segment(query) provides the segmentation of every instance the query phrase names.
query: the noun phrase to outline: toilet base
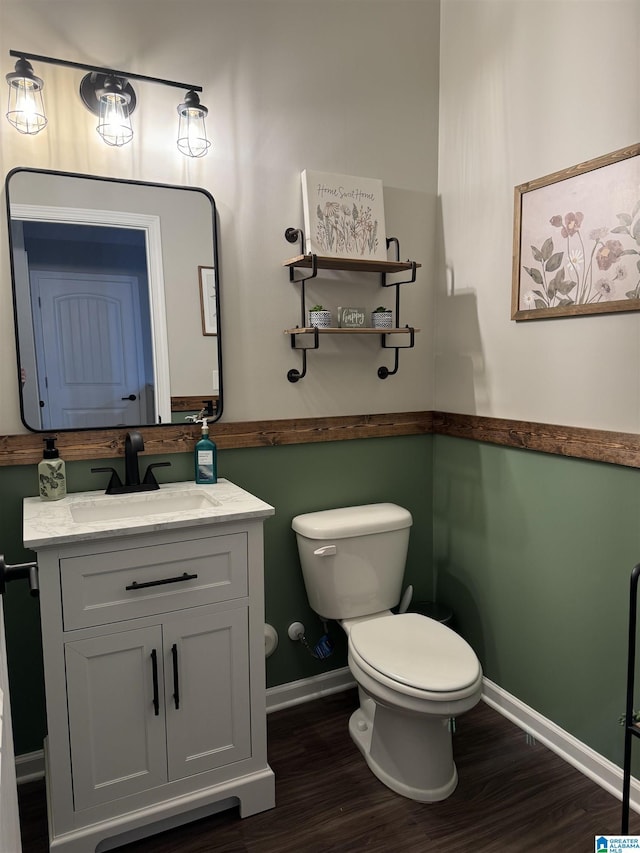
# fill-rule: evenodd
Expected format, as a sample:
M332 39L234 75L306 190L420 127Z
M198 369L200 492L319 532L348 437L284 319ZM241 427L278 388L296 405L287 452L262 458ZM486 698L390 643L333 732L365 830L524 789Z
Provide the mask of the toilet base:
M360 707L350 716L349 729L352 740L357 745L373 774L391 790L410 799L421 802L437 802L445 799L452 794L457 785L458 778L452 750L452 741L447 718L403 713L401 709L391 708L378 704L360 691L361 700Z

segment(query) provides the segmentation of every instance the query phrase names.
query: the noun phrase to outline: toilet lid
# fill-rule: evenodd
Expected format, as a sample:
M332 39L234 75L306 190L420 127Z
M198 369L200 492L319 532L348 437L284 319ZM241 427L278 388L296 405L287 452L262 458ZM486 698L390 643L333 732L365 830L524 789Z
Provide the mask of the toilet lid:
M353 624L349 636L349 642L355 652L371 667L386 677L405 685L431 692L449 692L463 689L477 681L481 670L479 662L473 650L462 637L437 621L417 613L408 613L382 617Z

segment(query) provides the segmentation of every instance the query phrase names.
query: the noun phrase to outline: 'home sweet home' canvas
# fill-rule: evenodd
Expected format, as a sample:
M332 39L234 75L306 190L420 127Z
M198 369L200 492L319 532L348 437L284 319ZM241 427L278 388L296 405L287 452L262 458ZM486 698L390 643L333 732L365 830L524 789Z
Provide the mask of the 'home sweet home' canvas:
M324 256L369 260L387 260L382 180L363 178L304 170L301 174L302 184L306 252Z

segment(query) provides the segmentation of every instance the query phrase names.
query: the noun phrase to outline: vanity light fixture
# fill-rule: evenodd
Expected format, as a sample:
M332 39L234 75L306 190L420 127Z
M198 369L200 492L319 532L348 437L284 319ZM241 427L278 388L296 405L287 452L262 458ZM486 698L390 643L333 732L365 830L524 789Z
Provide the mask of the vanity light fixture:
M187 93L178 107L179 119L177 147L186 156L201 157L206 154L211 144L206 135L205 120L209 110L199 102L198 92L202 92L202 86L184 83L17 51L9 50L10 55L17 58L15 71L5 76L10 90L7 118L12 125L22 133L35 134L44 128L47 123L42 96L43 81L35 75L29 60L83 70L89 72L82 78L79 91L80 97L85 107L98 116L97 132L107 145L119 147L125 145L134 137L130 118L136 106L136 95L129 79L185 89Z
M177 145L179 150L185 155L197 158L206 155L211 144L206 135L205 119L209 110L201 104L198 96L195 91L191 90L186 94L184 102L178 105L179 123Z
M22 56L16 63L14 71L6 75L6 79L9 86L9 98L6 116L8 120L20 133L34 135L44 128L47 123L42 93L43 81L34 74L32 65Z
M113 146L120 147L131 141L133 134L130 116L136 106L136 97L133 88L126 79L110 74L91 72L82 79L80 86L80 97L86 107L99 117L96 130L106 144Z

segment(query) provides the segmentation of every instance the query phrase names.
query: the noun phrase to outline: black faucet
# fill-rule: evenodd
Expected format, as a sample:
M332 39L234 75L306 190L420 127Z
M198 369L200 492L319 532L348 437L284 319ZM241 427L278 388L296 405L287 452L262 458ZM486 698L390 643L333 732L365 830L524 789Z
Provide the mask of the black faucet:
M106 472L112 473L105 494L123 494L155 490L160 489L153 472L153 468L170 466L171 462L162 462L151 464L147 467L142 483L140 481L138 458L137 454L144 450L144 441L142 435L136 430L127 433L125 439L125 484L122 483L118 474L114 468L110 467L91 468L93 473Z
M125 441L125 487L132 486L140 486L140 479L137 453L144 450L144 441L142 435L137 431L131 431L126 434Z

